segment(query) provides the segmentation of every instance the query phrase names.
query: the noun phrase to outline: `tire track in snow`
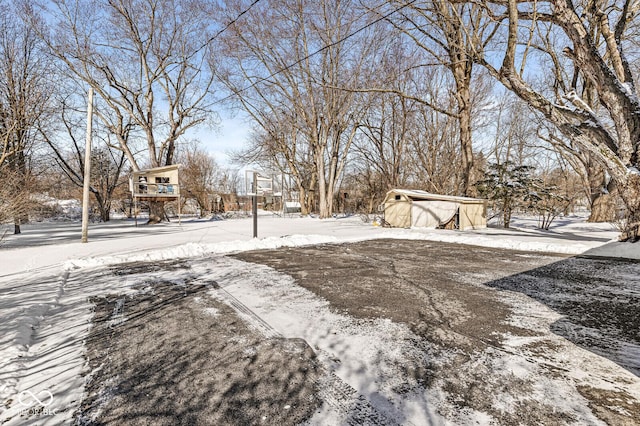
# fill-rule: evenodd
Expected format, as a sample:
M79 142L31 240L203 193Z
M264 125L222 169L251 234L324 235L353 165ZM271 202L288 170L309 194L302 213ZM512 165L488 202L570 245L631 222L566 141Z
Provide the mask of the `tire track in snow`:
M377 426L390 425L396 425L397 423L389 419L382 414L368 401L366 397L331 371L326 374L321 380L315 382L319 390L318 395L325 405L342 418L340 423L350 426L365 425ZM215 289L215 294L249 324L251 328L261 333L267 338L283 338L285 337L255 312L245 305L217 282L210 282ZM316 424L310 420L309 425Z

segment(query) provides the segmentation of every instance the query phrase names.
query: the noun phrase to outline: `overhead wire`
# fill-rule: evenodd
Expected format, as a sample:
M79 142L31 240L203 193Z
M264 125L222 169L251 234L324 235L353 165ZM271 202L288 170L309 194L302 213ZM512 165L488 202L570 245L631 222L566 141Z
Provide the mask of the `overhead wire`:
M262 0L254 0L250 5L239 13L235 18L230 21L221 29L217 33L211 37L190 55L188 57L193 57L214 41L223 33L240 19L244 15L250 11L255 5Z
M211 103L216 104L224 102L234 97L243 92L247 91L279 74L288 70L303 62L328 49L342 43L379 22L387 19L392 15L417 2L417 0L412 0L402 5L397 7L386 14L382 15L358 29L348 34L336 41L325 45L315 51L300 59L276 71L272 72L269 76L260 78L248 86L240 89L229 95Z
M212 42L216 39L225 31L232 25L236 23L242 16L250 11L255 5L261 1L262 0L254 0L251 4L233 19L206 42L206 46Z

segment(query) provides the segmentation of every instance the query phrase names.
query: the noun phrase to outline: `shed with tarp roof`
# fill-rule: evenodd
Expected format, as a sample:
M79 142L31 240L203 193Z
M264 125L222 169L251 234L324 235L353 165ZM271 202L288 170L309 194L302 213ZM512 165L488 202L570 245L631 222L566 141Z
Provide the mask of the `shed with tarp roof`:
M416 227L458 229L462 230L486 228L487 222L487 200L474 198L435 194L420 190L394 189L387 193L384 202L384 219L390 226L403 228Z

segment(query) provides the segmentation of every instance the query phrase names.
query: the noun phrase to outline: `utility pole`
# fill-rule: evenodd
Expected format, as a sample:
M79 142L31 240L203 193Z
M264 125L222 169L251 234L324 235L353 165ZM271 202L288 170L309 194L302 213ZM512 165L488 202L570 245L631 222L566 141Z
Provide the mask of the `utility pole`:
M89 202L90 188L91 158L92 128L93 94L93 88L89 88L88 97L87 122L86 137L85 150L84 165L83 188L82 219L82 235L81 242L87 244L88 240Z
M258 221L257 220L257 205L258 193L257 195L258 189L257 184L258 173L254 171L253 174L253 192L252 203L253 225L253 238L257 238Z

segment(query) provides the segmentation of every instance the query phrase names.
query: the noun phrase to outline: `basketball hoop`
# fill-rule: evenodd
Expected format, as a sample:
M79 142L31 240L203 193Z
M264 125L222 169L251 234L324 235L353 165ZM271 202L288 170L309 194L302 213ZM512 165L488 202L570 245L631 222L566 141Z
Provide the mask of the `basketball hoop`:
M253 234L253 238L257 238L257 209L258 197L262 197L268 195L272 195L274 191L274 181L273 177L262 175L259 171L251 170L245 170L245 194L252 197Z
M245 170L245 192L247 196L258 196L273 195L273 178L265 175L261 175L259 171L249 170Z

